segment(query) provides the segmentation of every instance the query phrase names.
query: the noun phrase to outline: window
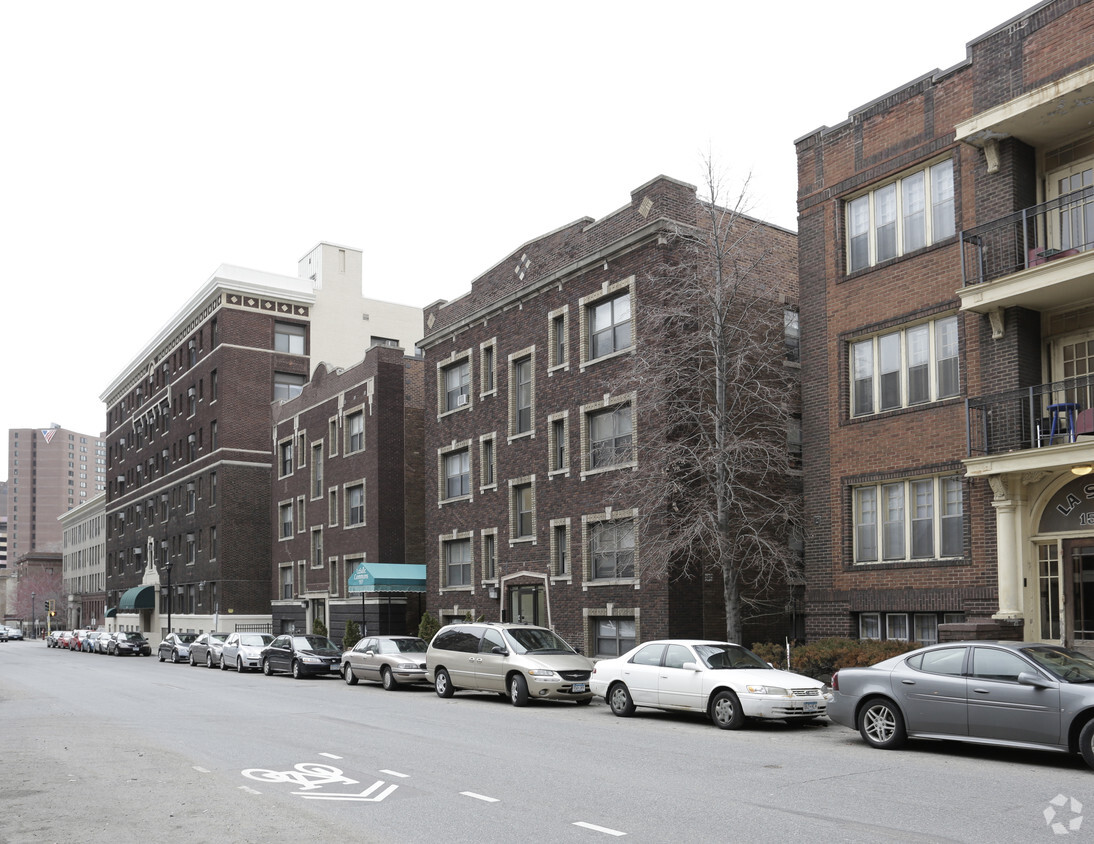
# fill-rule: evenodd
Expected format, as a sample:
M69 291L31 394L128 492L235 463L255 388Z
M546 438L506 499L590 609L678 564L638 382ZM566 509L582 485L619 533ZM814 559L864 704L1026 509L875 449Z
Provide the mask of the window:
M292 474L293 470L293 441L290 439L279 443L279 477L284 477Z
M633 462L632 437L632 413L630 404L623 404L611 409L589 415L589 450L587 462L588 469L599 469Z
M215 560L217 556L217 547L218 533L217 526L211 526L209 536L209 556L210 560Z
M482 540L483 544L483 578L487 580L493 580L497 578L497 551L496 532L493 530L483 532Z
M908 618L907 614L890 613L886 615L886 639L893 640L907 641L909 637L908 634Z
M311 535L311 563L312 567L322 567L324 562L323 549L323 531L321 526L313 529Z
M302 325L279 322L275 322L274 350L280 352L301 355L305 354L305 327Z
M218 375L217 370L212 370L210 377L210 401L213 402L217 401L219 388L218 383Z
M846 203L846 221L848 245L848 271L853 272L916 250L955 235L953 164L951 159L903 176Z
M496 390L496 365L495 344L492 340L491 342L482 344L480 348L481 382L481 393L484 395L492 393Z
M784 330L785 360L792 362L800 362L800 334L799 315L797 311L786 309L784 313Z
M937 643L938 639L938 622L936 614L927 614L917 613L914 616L913 640L921 644L925 645Z
M880 617L878 613L862 613L859 617L859 638L866 639L880 640L881 636Z
M787 434L788 467L792 470L801 470L803 453L802 428L801 414L792 414L788 421Z
M280 539L291 539L293 535L293 506L291 501L279 504L280 520Z
M591 574L593 579L617 579L634 577L634 558L635 554L634 525L632 519L623 519L616 521L601 521L589 526L589 553L591 565Z
M291 599L293 596L293 570L291 564L280 568L280 595L281 599Z
M971 669L969 675L978 679L1011 682L1017 682L1020 674L1025 672L1034 673L1028 664L1020 657L1010 652L984 647L974 647L972 651Z
M459 539L444 542L444 556L446 579L446 585L451 586L471 585L471 539Z
M445 491L444 498L449 499L470 495L470 459L469 449L465 448L446 454L443 459L444 467Z
M959 393L958 324L956 315L857 341L851 345L852 369L852 415L861 416L953 397Z
M312 488L311 496L313 499L322 497L323 493L323 446L321 442L312 446Z
M534 499L534 491L532 481L512 484L512 538L518 539L534 538L535 532Z
M549 446L550 454L549 467L551 471L561 471L568 468L568 431L567 416L563 414L557 417L550 417L549 438Z
M365 521L364 498L364 483L359 483L347 488L345 496L346 501L347 515L346 522L348 526L364 525Z
M1038 544L1039 592L1039 601L1041 625L1041 638L1047 640L1060 640L1060 590L1058 556L1058 547L1056 542Z
M218 436L219 432L217 420L212 420L210 423L210 449L215 451L218 447Z
M187 483L186 490L186 513L194 513L196 508L196 491L194 483Z
M297 396L301 393L306 380L305 376L290 373L274 372L274 379L273 400L289 400Z
M551 523L552 536L551 545L552 574L556 576L570 576L569 525L569 520L558 520Z
M338 502L337 489L333 488L328 491L328 525L335 526L338 524Z
M190 417L194 416L196 412L196 405L197 401L196 396L196 392L194 387L189 387L187 393L187 416Z
M963 550L963 494L960 478L956 476L938 476L855 487L854 492L855 526L855 563L961 557Z
M512 398L511 433L515 435L527 433L532 431L533 419L533 361L531 355L513 360L511 372L511 384L510 388Z
M447 412L468 406L469 402L470 382L470 365L469 360L465 359L463 361L446 367L441 370L444 395L442 407L442 412Z
M376 336L371 336L370 341L370 346L379 346L391 348L398 348L400 344L399 340L392 338L388 338Z
M187 534L186 539L186 562L189 566L196 562L196 544L194 534Z
M589 359L593 360L630 348L632 343L631 308L630 290L628 290L611 298L599 301L589 306L587 315L589 335L588 340Z
M345 431L346 441L345 454L357 452L363 450L364 446L364 410L351 413L346 418Z
M548 368L564 367L568 362L568 312L566 307L553 312L549 316L549 334L548 341L549 355Z
M495 440L493 435L485 436L480 439L480 457L481 483L484 488L496 485L495 450Z
M594 620L594 656L600 658L608 658L620 656L636 646L636 624L634 618L599 618Z
M196 343L195 339L189 339L187 346L187 353L188 367L193 367L197 361L197 356Z

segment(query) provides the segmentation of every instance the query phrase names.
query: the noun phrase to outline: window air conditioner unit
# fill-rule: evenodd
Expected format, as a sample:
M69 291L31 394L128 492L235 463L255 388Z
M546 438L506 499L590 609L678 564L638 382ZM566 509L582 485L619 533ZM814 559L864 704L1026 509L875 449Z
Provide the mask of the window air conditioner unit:
M461 394L457 396L456 403L457 406L463 406L467 404L468 398L467 394Z

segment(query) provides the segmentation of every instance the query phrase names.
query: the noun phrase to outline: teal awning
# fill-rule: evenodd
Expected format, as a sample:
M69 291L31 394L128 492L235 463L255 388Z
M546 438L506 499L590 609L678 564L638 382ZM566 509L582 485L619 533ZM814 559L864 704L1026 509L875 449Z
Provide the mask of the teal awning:
M120 612L154 608L155 594L155 585L144 585L128 589L121 597L117 609Z
M422 564L402 564L360 563L348 579L348 593L379 592L426 592L426 566Z
M117 607L112 607L107 609L105 613L105 617L116 617Z

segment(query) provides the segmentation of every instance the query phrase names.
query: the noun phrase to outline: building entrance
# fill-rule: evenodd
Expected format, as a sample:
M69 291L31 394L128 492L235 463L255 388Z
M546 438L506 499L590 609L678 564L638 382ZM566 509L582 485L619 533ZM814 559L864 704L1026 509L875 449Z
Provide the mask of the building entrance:
M1068 540L1064 542L1064 564L1065 636L1066 643L1072 646L1094 651L1094 539Z
M546 600L546 591L543 586L535 585L511 586L508 591L508 621L545 626L547 621Z

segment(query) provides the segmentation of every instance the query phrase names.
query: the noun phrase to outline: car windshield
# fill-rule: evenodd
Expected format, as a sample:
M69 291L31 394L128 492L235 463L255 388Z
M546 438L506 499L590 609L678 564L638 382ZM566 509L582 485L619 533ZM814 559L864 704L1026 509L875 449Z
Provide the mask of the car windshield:
M573 649L563 640L551 631L543 628L509 628L506 633L514 645L513 649L517 654L528 653L574 653Z
M124 635L127 640L137 642L143 641L143 638L141 634L136 632L129 632Z
M224 642L227 638L228 634L222 633L210 633L209 637L211 641Z
M296 649L305 650L335 650L333 643L326 637L315 635L293 636L293 644Z
M193 643L197 638L197 634L191 633L182 633L180 634L176 634L178 639L180 643L187 644Z
M378 649L380 653L385 654L410 653L417 653L419 654L427 652L427 645L424 640L413 638L401 638L390 640L380 640L378 643Z
M1059 646L1039 646L1022 649L1022 652L1040 666L1046 669L1055 676L1065 681L1073 683L1087 683L1094 682L1094 660L1080 652Z
M240 646L257 647L264 647L273 641L272 635L266 634L248 634L240 637L239 642Z
M713 669L770 669L771 667L759 657L750 651L740 646L728 644L701 644L695 646L695 650L707 667Z

